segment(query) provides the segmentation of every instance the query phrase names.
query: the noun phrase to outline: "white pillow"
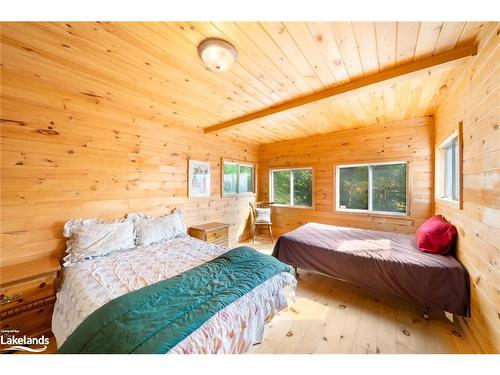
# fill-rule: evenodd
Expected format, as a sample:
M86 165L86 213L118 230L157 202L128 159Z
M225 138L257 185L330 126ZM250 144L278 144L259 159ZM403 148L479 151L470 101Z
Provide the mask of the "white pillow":
M64 235L70 238L67 242L67 251L68 255L64 258L64 266L69 266L90 258L106 255L114 251L133 248L135 246L134 241L134 226L132 220L124 219L119 219L111 221L106 221L95 219L73 219L65 224L64 231Z
M269 208L257 208L255 209L256 215L255 222L258 223L270 223L271 221L271 209Z
M128 217L134 219L136 238L136 242L138 246L147 246L157 242L169 240L181 235L185 235L187 232L183 219L182 211L177 209L171 214L159 217L149 217L143 214L129 214Z

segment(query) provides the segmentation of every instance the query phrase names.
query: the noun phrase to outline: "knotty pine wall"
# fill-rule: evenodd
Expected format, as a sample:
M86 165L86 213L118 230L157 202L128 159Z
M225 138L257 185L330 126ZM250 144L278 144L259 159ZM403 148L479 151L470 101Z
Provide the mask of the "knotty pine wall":
M436 200L435 211L442 214L458 228L458 258L470 272L472 292L472 317L465 322L486 352L500 352L500 134L499 126L500 100L500 48L499 23L486 29L481 38L478 47L478 55L468 62L465 70L455 81L449 89L449 93L436 114L436 146L457 129L458 123L463 121L463 209L459 209L455 206Z
M259 150L259 199L269 199L269 170L278 167L313 167L314 181L313 209L273 207L273 230L278 234L285 233L311 221L362 228L413 233L420 224L433 213L433 149L434 141L432 116L410 120L381 124L289 141L261 146ZM336 212L335 207L335 166L339 164L409 160L409 183L411 191L409 207L410 213L407 217L358 213Z
M230 223L230 245L248 235L247 222L251 197L220 197L221 157L252 162L257 162L257 147L220 136L205 135L198 131L182 129L149 118L148 114L130 113L123 107L119 110L107 101L76 93L69 88L59 87L53 91L34 84L37 77L6 75L2 83L1 138L1 264L6 265L48 255L60 257L66 248L62 232L63 224L72 217L119 218L130 212L145 212L155 215L165 214L177 206L184 210L187 225L216 221ZM187 182L188 158L211 161L211 198L187 198Z

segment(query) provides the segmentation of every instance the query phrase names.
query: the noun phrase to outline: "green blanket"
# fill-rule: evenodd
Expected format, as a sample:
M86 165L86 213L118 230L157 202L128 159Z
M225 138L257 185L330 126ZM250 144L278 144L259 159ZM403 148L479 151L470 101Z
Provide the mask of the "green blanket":
M259 253L250 247L237 247L211 261L168 279L156 283L119 297L102 306L90 315L80 324L59 349L58 353L166 353L202 325L216 313L270 278L282 272L288 272L290 268L273 257Z

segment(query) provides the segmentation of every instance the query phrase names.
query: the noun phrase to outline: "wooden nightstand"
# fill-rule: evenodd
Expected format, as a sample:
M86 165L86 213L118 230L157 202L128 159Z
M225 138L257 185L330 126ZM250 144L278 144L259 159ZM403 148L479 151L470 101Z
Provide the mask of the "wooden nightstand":
M229 224L214 222L205 224L196 226L194 226L189 228L189 232L190 236L224 247L228 247L228 240Z
M34 337L51 331L51 321L57 289L57 274L60 269L59 260L47 258L0 268L0 328L4 332L13 332L17 338L24 335Z

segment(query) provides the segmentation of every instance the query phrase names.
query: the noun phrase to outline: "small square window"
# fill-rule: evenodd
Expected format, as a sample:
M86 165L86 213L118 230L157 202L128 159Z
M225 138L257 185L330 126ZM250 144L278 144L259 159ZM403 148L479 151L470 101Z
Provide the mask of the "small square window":
M313 206L313 173L312 168L296 168L292 169L278 169L270 171L270 185L272 201L277 205L293 207L300 207L304 208Z
M251 194L255 194L255 167L254 165L228 161L223 161L223 194L226 195Z
M336 185L337 207L337 211L368 212L401 215L407 215L407 162L386 162L384 163L371 163L352 165L341 165L337 166L337 181Z

